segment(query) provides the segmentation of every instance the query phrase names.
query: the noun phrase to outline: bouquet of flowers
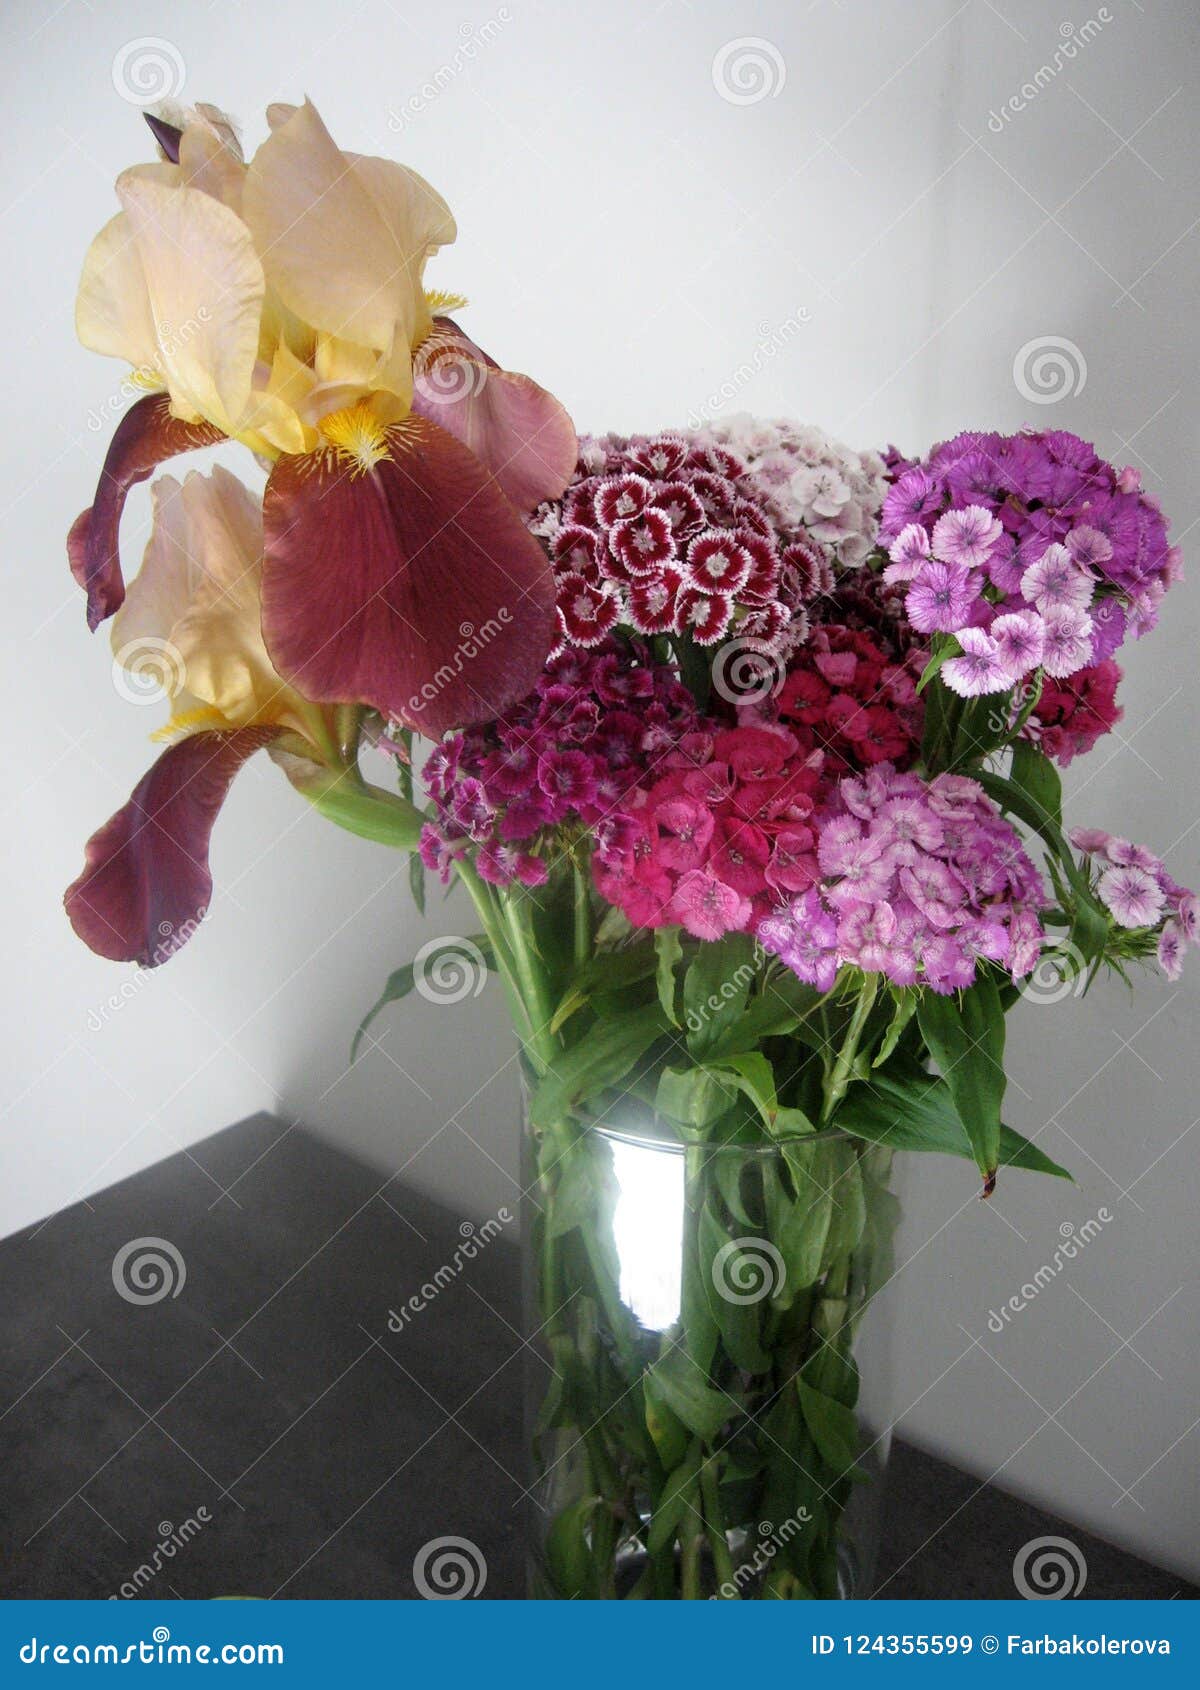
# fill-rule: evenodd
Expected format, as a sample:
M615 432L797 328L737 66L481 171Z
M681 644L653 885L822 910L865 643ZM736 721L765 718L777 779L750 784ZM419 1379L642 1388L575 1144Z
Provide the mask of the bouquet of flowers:
M77 934L101 956L155 967L192 935L211 898L207 839L234 774L259 750L333 823L409 854L418 905L428 876L466 889L479 931L443 941L442 961L473 954L499 977L520 1045L528 1100L528 1252L536 1334L548 1363L532 1433L540 1517L534 1588L556 1596L830 1596L854 1583L844 1534L848 1499L871 1466L859 1420L855 1330L888 1270L893 1152L941 1152L974 1160L986 1198L1003 1163L1060 1177L1065 1172L1003 1119L1005 1015L1031 978L1073 980L1152 959L1173 979L1196 932L1197 903L1147 847L1063 821L1059 772L1119 721L1117 648L1151 630L1180 563L1153 495L1069 432L963 433L920 459L847 447L809 426L741 419L699 430L577 438L563 407L531 379L500 368L456 323L463 300L425 288L425 264L456 232L446 202L410 169L341 151L310 104L269 110L270 135L246 164L231 121L209 106L151 120L161 157L118 178L119 212L92 243L79 294L83 342L130 364L140 396L116 427L94 503L71 528L68 553L94 628L110 617L116 660L136 677L150 667L172 696L164 749L123 808L94 835L65 905ZM153 483L154 523L140 571L126 588L117 531L127 491L171 457L227 439L241 441L269 473L261 497L223 469ZM392 975L372 1016L413 987L411 964Z

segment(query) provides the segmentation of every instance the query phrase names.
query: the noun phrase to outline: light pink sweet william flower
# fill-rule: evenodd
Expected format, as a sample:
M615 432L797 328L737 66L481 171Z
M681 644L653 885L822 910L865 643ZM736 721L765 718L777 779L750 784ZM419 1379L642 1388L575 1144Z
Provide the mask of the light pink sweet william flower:
M695 937L705 941L715 941L726 933L743 929L751 915L752 907L749 901L708 871L696 869L684 874L678 883L671 901L671 914Z
M1165 923L1161 932L1157 949L1157 960L1167 978L1173 981L1181 977L1183 966L1183 955L1185 939L1182 929L1177 921L1170 920Z
M1002 614L995 619L988 630L996 646L999 661L1012 679L1020 679L1041 664L1045 641L1045 627L1041 616L1033 609Z
M1152 926L1157 921L1164 904L1164 894L1155 877L1146 870L1132 866L1113 866L1101 875L1097 888L1100 899L1120 927L1133 928Z
M1052 543L1037 561L1028 566L1021 578L1021 591L1027 602L1032 604L1044 615L1066 611L1085 611L1092 600L1094 589L1092 580L1075 560L1066 546Z
M1002 525L990 511L979 505L970 505L963 509L946 512L935 524L931 544L933 555L946 563L957 563L970 569L984 566L1003 535Z
M959 630L955 636L962 649L962 655L946 660L940 671L940 677L951 690L962 697L973 697L1007 690L1013 678L1002 657L996 640L981 628L968 627Z
M912 581L931 555L929 536L924 526L918 523L910 523L904 527L889 549L890 562L883 572L885 581L891 583Z
M1045 615L1042 665L1047 674L1055 678L1064 678L1087 666L1092 655L1092 620L1083 610L1064 608Z

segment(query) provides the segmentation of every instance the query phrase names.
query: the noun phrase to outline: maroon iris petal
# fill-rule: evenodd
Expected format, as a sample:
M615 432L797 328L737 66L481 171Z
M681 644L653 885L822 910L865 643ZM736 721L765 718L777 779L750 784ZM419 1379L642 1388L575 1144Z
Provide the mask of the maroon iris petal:
M554 582L549 560L479 461L445 430L424 418L412 417L386 433L388 455L363 472L333 450L279 458L264 497L263 632L277 669L311 700L368 703L431 736L494 718L529 692L555 639Z
M127 803L87 842L84 871L65 893L65 908L75 932L94 952L109 959L156 967L188 941L205 912L213 889L207 854L212 827L232 780L246 759L273 738L279 729L258 726L231 732L198 732L167 748L137 785Z
M448 319L438 318L433 333L418 350L414 362L413 412L441 426L466 446L495 477L502 491L520 512L529 512L545 500L559 498L572 478L577 458L577 439L572 422L559 401L527 376L502 370Z
M168 396L155 393L137 402L122 418L110 442L93 505L77 518L68 535L68 554L72 574L88 595L87 623L92 630L121 607L125 594L118 547L119 526L125 500L130 488L151 475L159 463L182 452L218 443L223 437L220 430L207 423L185 423L170 414Z

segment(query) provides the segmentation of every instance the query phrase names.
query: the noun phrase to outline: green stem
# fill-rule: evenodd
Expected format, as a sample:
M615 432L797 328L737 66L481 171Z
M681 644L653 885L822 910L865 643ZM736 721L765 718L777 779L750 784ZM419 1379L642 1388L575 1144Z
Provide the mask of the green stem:
M729 1549L720 1499L719 1478L714 1460L710 1457L702 1463L700 1471L701 1492L705 1522L714 1563L719 1594L728 1586L733 1588L734 1596L728 1599L738 1599L731 1553Z
M825 1086L825 1102L822 1117L822 1124L828 1124L848 1088L861 1037L872 1008L878 988L878 975L868 974L864 978L841 1048Z
M585 865L575 858L572 865L574 897L573 926L573 959L577 970L583 967L591 960L593 945L593 923L589 882Z
M681 1552L681 1595L683 1600L700 1600L702 1596L701 1574L702 1570L701 1553L704 1540L702 1527L697 1522L701 1499L698 1484L694 1484L689 1491L679 1532Z

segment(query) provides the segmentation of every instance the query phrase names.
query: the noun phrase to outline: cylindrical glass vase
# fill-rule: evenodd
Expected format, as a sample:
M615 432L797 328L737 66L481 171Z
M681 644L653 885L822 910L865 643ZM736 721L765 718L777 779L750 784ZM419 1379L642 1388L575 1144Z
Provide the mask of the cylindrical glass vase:
M836 1132L817 1132L764 1146L673 1141L652 1135L638 1119L628 1130L572 1120L526 1132L527 1427L533 1467L530 1496L530 1595L568 1599L836 1598L870 1596L890 1429L887 1327L874 1296L887 1279L898 1204L889 1189L891 1153Z

